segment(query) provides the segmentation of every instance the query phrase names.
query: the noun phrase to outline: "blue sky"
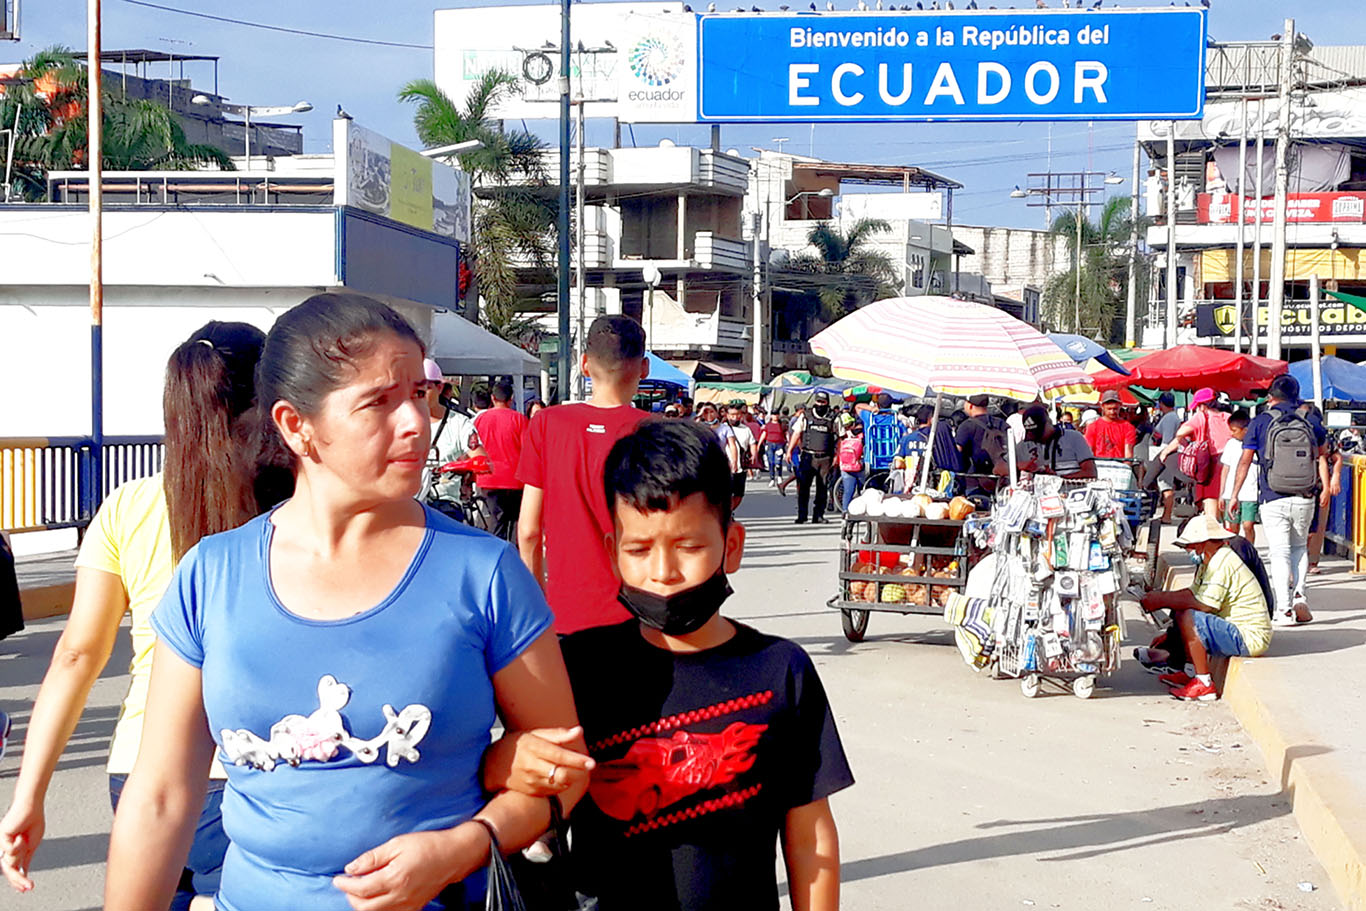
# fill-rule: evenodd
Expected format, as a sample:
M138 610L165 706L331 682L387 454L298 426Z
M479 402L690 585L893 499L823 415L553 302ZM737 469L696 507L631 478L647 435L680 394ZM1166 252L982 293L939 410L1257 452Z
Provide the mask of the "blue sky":
M124 0L104 0L104 48L133 48L221 56L219 91L238 103L273 104L310 100L316 111L297 120L305 125L305 151L324 152L330 148L330 119L339 103L358 120L400 141L415 144L410 108L395 101L397 89L408 79L432 75L432 51L413 48L388 48L291 35L210 21L134 5ZM789 124L782 126L726 126L722 139L726 148L774 147L774 137L790 137L786 150L835 160L920 165L955 178L967 186L954 198L956 222L1041 227L1043 214L1007 196L1014 185L1025 183L1027 172L1046 170L1049 127L1044 124L929 124L817 126ZM448 0L434 4L355 2L351 0L239 0L230 6L207 0L157 0L163 5L287 27L420 45L431 44L433 9L489 5L490 0ZM1366 22L1358 0L1322 0L1308 6L1277 0L1213 0L1209 32L1218 40L1257 40L1281 31L1285 16L1295 15L1298 29L1319 44L1366 44ZM1128 178L1131 166L1133 125L1061 123L1052 126L1053 168L1114 170ZM80 0L25 0L22 43L0 45L0 62L18 60L54 43L84 48L86 4ZM682 143L707 143L707 127L690 125L676 127L636 126L633 133L638 144L654 144L666 137ZM188 64L185 71L201 89L213 87L209 64ZM589 124L588 142L610 141L607 124ZM796 0L746 0L744 5L775 9L781 1L797 6ZM537 130L553 138L554 124L544 123ZM853 7L853 0L839 0L839 8ZM509 29L515 29L515 14L509 14ZM1123 2L1120 6L1158 5Z

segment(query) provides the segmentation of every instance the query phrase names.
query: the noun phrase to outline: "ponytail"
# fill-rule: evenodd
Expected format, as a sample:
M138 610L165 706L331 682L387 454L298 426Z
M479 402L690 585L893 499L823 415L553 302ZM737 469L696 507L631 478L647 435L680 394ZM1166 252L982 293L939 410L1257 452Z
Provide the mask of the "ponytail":
M239 419L253 411L253 373L265 335L248 324L212 322L203 327L173 352L168 362L164 398L166 460L164 478L173 553L177 560L204 536L237 527L259 512L254 489L259 435Z

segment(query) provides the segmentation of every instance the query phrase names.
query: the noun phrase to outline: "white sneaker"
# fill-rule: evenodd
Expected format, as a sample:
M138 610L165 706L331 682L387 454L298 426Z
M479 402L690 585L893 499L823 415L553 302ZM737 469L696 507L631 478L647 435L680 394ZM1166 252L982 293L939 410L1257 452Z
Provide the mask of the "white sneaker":
M1293 608L1291 611L1274 613L1272 617L1272 625L1276 628L1280 628L1293 627L1297 625Z

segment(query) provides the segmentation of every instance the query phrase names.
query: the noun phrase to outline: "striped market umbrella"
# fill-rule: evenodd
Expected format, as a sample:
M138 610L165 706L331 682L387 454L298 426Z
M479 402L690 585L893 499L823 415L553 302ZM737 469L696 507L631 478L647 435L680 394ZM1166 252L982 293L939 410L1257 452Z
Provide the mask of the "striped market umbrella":
M1038 397L1053 399L1092 391L1092 378L1048 337L1001 310L979 303L940 296L886 299L862 307L811 338L812 351L829 359L835 376L888 386L919 394L932 387L936 393L955 395L990 394L1029 402Z

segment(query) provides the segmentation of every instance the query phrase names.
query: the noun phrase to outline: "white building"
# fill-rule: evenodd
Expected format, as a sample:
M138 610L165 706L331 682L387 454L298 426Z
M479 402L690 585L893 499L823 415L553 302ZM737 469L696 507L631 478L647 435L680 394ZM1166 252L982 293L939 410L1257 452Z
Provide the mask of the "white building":
M104 174L103 280L104 428L107 435L159 434L162 430L161 393L168 354L195 329L210 320L241 320L267 329L279 314L317 291L350 288L390 302L430 339L436 312L455 308L459 241L430 224L425 230L341 201L332 156L294 156L245 172L137 172ZM91 431L89 272L91 222L87 210L87 173L82 171L50 174L50 202L0 204L0 388L7 390L0 414L0 436L85 436Z

